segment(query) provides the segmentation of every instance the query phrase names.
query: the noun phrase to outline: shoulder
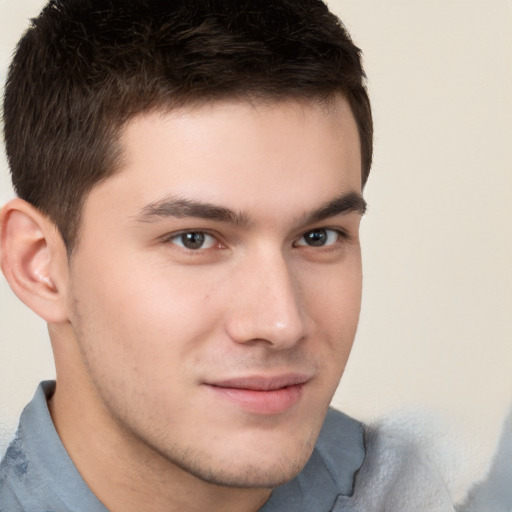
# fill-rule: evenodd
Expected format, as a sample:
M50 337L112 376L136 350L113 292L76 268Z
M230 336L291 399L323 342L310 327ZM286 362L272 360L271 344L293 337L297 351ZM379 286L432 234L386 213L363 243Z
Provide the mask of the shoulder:
M37 451L43 448L46 441L45 433L49 428L41 417L41 411L46 410L46 393L51 392L53 384L49 382L39 386L31 402L26 406L21 415L19 424L14 438L9 445L0 464L0 512L13 512L29 510L39 511L38 501L34 498L48 495L48 483L45 476L48 471L48 464L40 464L37 455Z
M432 512L455 512L452 500L445 483L436 466L420 444L399 431L366 426L364 435L365 449L365 459L355 478L354 491L350 499L353 508L361 512L393 510L395 512L425 511Z
M25 408L21 416L16 436L9 446L0 465L0 512L39 512L52 510L69 511L106 512L105 508L96 498L81 477L63 446L53 425L47 405L47 401L55 387L55 382L44 382L39 386L33 399Z
M0 512L7 511L15 512L19 510L23 510L14 488L11 475L16 474L23 474L26 470L27 462L24 458L20 445L20 439L17 435L8 448L0 464Z

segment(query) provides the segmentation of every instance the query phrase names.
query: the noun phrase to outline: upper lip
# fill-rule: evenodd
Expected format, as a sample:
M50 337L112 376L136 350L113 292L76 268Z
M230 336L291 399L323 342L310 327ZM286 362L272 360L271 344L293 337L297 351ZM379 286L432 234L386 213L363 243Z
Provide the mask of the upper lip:
M236 389L242 389L258 391L272 391L292 386L304 384L312 378L310 375L299 373L284 374L268 376L257 375L251 376L245 376L225 379L217 381L206 382L207 385L218 387Z

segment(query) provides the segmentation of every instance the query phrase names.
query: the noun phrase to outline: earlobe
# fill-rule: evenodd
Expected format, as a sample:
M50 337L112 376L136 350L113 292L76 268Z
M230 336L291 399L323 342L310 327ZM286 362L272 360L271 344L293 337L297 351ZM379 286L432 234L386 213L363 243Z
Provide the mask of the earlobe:
M21 199L15 199L3 206L0 216L0 260L2 271L15 294L31 309L49 323L59 323L67 320L65 300L66 251L61 238L53 223L32 206Z

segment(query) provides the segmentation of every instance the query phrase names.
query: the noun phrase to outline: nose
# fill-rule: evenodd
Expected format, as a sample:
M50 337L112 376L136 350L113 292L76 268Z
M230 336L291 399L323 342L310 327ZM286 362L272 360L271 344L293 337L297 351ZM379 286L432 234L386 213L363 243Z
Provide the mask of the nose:
M301 298L301 288L299 280L280 251L276 251L277 254L261 254L249 259L236 270L237 276L235 288L231 298L231 306L226 323L226 329L231 339L238 343L251 343L264 342L276 350L281 350L292 347L305 337L307 320Z

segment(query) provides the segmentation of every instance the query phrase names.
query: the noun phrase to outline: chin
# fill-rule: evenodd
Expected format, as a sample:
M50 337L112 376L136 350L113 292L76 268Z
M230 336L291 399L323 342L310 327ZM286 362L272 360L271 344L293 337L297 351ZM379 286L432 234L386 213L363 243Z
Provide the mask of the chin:
M168 459L187 473L203 481L214 485L235 488L259 488L272 489L291 480L303 469L311 455L314 447L314 439L293 445L283 442L277 444L267 443L266 446L261 446L265 443L252 444L252 449L250 444L238 445L238 449L233 445L223 453L190 450L177 457L168 457Z
M235 488L259 488L272 489L285 483L293 479L302 469L308 460L309 456L304 459L298 460L292 463L289 461L284 462L278 461L275 462L267 460L264 464L258 464L250 463L244 465L239 462L235 466L228 469L224 468L196 468L193 472L195 476L208 483L220 486Z

